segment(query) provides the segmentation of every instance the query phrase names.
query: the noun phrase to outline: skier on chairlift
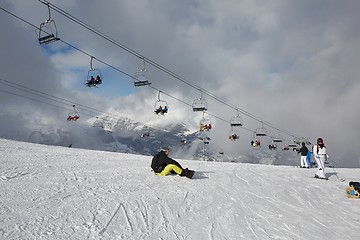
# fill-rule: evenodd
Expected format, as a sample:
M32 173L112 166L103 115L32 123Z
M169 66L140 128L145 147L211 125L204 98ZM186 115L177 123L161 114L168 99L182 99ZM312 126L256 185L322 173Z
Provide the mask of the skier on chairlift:
M168 107L166 106L165 105L161 112L163 114L167 113L168 111Z
M163 109L162 110L162 106L158 106L160 107L156 109L155 112L157 114L162 113Z
M97 75L96 79L94 81L95 85L103 83L102 82L102 81L99 75Z
M234 140L239 139L238 135L235 133L233 133L233 134L229 136L229 139L232 141L236 141Z

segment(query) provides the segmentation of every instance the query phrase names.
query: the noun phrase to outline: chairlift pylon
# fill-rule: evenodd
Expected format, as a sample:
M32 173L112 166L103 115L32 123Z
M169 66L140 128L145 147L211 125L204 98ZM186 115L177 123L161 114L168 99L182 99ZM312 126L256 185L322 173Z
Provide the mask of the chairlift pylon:
M102 84L103 78L100 70L94 68L93 65L93 61L94 57L92 55L91 57L90 64L90 68L88 71L88 72L85 85L89 87L98 87L96 86Z
M165 115L163 114L168 113L168 105L166 101L160 99L161 90L160 92L159 90L158 97L158 98L156 102L155 101L154 112L155 114L160 115L158 114Z
M148 77L146 72L147 72L145 65L145 59L143 59L143 68L139 70L135 73L134 80L135 78L134 85L136 87L149 85L152 83L149 81L149 77Z
M50 7L49 3L46 3L46 4L48 8L48 19L44 22L41 23L39 28L38 31L38 38L39 44L47 44L56 41L60 40L60 38L58 38L58 34L57 29L55 22L51 17Z

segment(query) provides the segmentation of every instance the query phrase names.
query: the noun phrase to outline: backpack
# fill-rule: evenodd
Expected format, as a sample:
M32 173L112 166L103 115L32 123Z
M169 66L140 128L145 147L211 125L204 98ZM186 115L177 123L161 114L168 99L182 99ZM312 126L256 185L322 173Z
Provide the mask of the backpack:
M162 166L158 166L157 163L159 155L157 154L153 157L151 165L152 170L156 173L158 173L163 172L161 171L165 168Z

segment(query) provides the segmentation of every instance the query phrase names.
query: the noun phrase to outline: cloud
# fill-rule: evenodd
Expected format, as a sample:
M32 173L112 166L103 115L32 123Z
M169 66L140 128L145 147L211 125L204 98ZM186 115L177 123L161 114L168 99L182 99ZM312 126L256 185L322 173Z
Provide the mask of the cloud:
M360 114L358 106L360 85L358 80L360 56L358 47L360 18L357 13L360 3L353 1L342 3L335 1L268 2L260 1L189 1L170 3L160 1L109 1L105 4L95 1L52 1L52 3L70 13L111 38L168 69L193 85L206 89L224 101L294 134L309 137L313 142L319 135L324 137L338 161L351 163L354 156L359 156L358 143L360 134L358 121ZM96 65L104 74L110 86L105 84L102 88L90 90L82 86L89 66L90 57L57 42L46 49L38 45L34 29L2 11L0 15L2 38L0 49L4 56L0 60L1 78L105 111L115 109L127 114L136 120L158 125L162 122L187 122L192 129L196 128L202 116L192 112L190 106L169 98L170 112L164 119L154 118L152 111L158 91L150 88L134 88L130 77L96 60ZM99 37L56 12L52 11L61 39L132 76L143 64L141 59ZM235 152L249 151L248 146L253 133L246 130L240 131L241 139L235 144L224 144L230 129L228 123L224 122L236 114L236 110L204 94L210 112L219 118L211 117L215 124L211 136L215 144L225 145L223 149ZM189 104L200 95L199 91L163 72L150 64L146 64L153 86L171 94ZM36 1L6 1L1 5L37 26L47 18L47 7ZM0 100L7 99L7 106L15 107L20 115L23 107L35 112L48 110L36 102L21 100L0 92ZM244 127L251 129L261 126L260 122L243 114ZM55 109L49 111L61 118L68 110ZM277 129L268 127L270 134L277 134ZM10 90L1 83L0 89ZM12 88L16 93L24 94ZM284 137L293 137L283 133Z

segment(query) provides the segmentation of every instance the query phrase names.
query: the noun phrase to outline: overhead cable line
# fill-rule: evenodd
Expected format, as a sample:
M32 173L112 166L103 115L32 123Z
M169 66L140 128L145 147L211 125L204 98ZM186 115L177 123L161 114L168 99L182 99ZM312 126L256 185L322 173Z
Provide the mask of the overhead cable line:
M151 65L180 81L195 89L200 91L221 103L253 119L274 129L277 130L281 129L282 132L291 136L295 136L296 135L286 130L282 129L267 121L263 120L259 117L258 117L253 114L238 107L233 104L227 102L209 91L194 84L183 78L167 68L148 58L134 50L117 41L98 30L90 26L84 22L53 4L45 0L37 0L40 2L48 6L55 11L76 23L99 36L120 48L137 57L145 61Z
M80 52L94 59L95 59L106 66L107 66L131 78L136 80L137 79L133 76L125 72L120 69L115 67L104 61L100 59L95 57L89 53L61 39L59 39L59 41ZM160 91L164 94L186 105L191 107L191 104L188 103L180 99L153 86L147 85L151 88L155 90ZM16 18L39 30L40 30L37 26L22 18L3 8L0 8L4 11ZM229 121L216 116L215 114L206 113L216 118L226 122L229 123ZM249 131L253 132L254 131L249 129L243 128ZM82 105L80 104L76 104L80 106ZM64 99L59 99L62 100Z
M116 45L126 50L145 61L163 71L169 74L179 80L184 81L190 86L205 93L210 96L208 91L199 87L188 82L169 70L154 62L153 61L126 47L108 37L100 35L100 33L98 30L97 32L90 27L86 27L86 28L104 38L109 41L113 42ZM122 70L100 59L95 57L89 53L61 39L58 39L59 41L80 52L88 56L117 71L127 76L132 79L137 79L133 75L129 74ZM0 6L0 9L18 19L39 30L41 30L37 26L24 19L5 9ZM160 91L166 95L176 100L181 102L186 105L190 106L192 105L188 103L167 93L154 87L149 85L149 87L155 90ZM240 112L244 113L244 110L242 110L233 105L227 103L219 98L217 100L230 107ZM208 112L205 113L212 116L227 123L231 123L229 121ZM250 114L244 114L260 122L265 123L260 119L254 117ZM287 131L281 129L282 132L291 136L294 137L294 135ZM242 126L242 128L250 132L254 133L255 131ZM48 2L39 0L40 2L51 5ZM274 126L267 125L271 127L275 128ZM276 130L281 130L277 127ZM87 26L84 22L83 24Z

